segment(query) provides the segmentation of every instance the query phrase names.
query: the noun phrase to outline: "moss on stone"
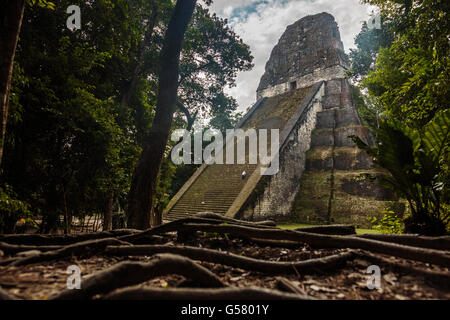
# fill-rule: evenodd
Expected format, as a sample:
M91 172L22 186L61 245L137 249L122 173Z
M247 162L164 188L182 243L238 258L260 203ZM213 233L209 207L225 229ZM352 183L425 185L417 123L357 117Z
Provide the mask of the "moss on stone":
M332 147L313 147L313 148L307 151L306 154L306 159L311 160L324 160L332 156Z
M310 88L303 88L292 91L276 96L268 98L254 113L249 120L246 121L243 126L244 129L255 128L261 128L265 122L271 119L280 119L280 125L279 129L283 129L286 123L293 115L310 90Z

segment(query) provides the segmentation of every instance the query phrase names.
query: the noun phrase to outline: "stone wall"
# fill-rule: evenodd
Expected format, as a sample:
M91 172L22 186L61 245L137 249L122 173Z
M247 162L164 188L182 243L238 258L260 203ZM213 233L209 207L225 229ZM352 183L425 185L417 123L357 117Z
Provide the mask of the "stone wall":
M291 90L301 88L309 87L318 82L323 81L327 81L338 78L344 78L346 69L340 65L336 65L325 69L319 69L315 70L311 73L303 76L293 76L286 82L274 85L264 89L257 91L257 100L266 97L270 97L282 94Z
M369 174L374 176L387 174L382 170L376 168L365 152L357 148L349 136L357 135L367 143L373 143L373 139L366 127L362 126L357 112L353 104L348 81L342 78L337 78L324 83L298 119L280 150L280 171L275 176L262 178L254 188L249 200L236 217L251 220L261 220L270 219L311 224L336 223L348 223L363 227L370 227L370 217L380 217L382 211L393 204L397 207L396 200L388 190L381 188L378 184L359 178L363 174Z
M375 217L380 217L382 211L391 205L396 200L388 190L381 188L379 184L364 180L361 176L367 174L374 176L384 175L388 173L375 167L372 161L365 152L357 148L349 136L354 135L358 136L367 143L372 144L373 138L367 128L362 125L352 100L350 88L347 79L335 79L327 82L322 104L323 110L318 113L316 126L311 135L311 146L306 155L306 167L304 173L299 181L300 190L295 199L290 220L306 224L343 223L353 224L362 227L370 227L370 218Z
M323 84L303 112L293 128L288 128L290 131L284 143L280 149L280 170L276 175L267 177L259 182L259 186L255 187L253 200L249 205L241 210L240 215L241 218L252 220L264 220L268 218L273 218L280 220L283 216L288 217L291 213L295 198L299 188L299 181L305 169L306 157L306 151L310 149L311 135L316 125L318 112L322 111L322 99L325 92ZM258 194L262 189L262 193Z

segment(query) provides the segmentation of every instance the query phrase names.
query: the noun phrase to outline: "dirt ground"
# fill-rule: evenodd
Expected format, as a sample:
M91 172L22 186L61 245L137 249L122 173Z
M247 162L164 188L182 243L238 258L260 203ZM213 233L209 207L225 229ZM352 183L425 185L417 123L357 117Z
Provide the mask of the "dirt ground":
M368 289L367 282L369 275L366 270L373 263L359 258L348 262L344 268L328 273L309 275L284 275L289 280L306 294L317 299L349 300L370 299L391 299L402 300L417 299L421 300L432 299L450 299L450 290L443 285L437 286L416 275L396 271L387 265L380 265L381 273L381 289ZM28 265L19 267L15 266L0 266L0 287L17 298L26 299L46 300L66 288L66 282L69 275L66 270L69 265L77 265L80 269L83 277L105 269L123 260L144 261L151 257L114 257L99 255L87 259L68 258L56 261ZM218 236L214 237L204 235L196 239L184 243L178 242L175 235L170 234L161 238L160 243L172 245L188 245L231 252L240 255L272 261L299 261L331 255L343 251L326 249L314 250L306 245L290 248L269 247L238 239L231 239ZM204 262L199 263L212 271L227 285L239 287L256 286L267 288L276 288L277 276L269 275L257 272L252 272L219 264ZM141 284L141 286L164 287L162 288L186 286L185 280L182 276L172 275L156 278ZM425 269L449 273L448 269L434 266L424 263L405 260L384 255L385 258L404 262Z

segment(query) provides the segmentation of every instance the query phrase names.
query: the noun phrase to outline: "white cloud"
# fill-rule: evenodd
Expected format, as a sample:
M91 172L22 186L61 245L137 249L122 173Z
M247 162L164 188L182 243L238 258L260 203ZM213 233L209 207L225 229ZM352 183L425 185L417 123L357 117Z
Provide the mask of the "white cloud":
M211 11L224 18L228 18L234 30L250 47L254 60L255 67L250 72L241 72L237 79L237 86L226 91L238 100L241 112L256 101L256 90L268 59L272 50L285 30L287 26L305 16L325 12L332 14L335 18L339 26L342 40L346 51L354 46L354 38L360 32L362 21L368 20L370 9L367 5L362 5L358 0L264 0L216 0L211 7Z

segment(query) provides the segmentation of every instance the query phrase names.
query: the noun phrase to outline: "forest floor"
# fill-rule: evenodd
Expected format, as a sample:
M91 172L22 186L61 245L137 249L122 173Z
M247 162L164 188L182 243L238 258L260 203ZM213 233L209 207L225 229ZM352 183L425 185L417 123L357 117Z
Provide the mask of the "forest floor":
M448 280L450 274L448 266L443 266L377 253L377 256L393 263L380 263L381 275L381 285L379 289L369 289L367 283L369 275L367 271L368 267L375 264L362 256L358 256L345 262L343 266L331 270L303 273L301 270L286 274L275 274L256 271L224 264L192 259L197 264L207 269L220 279L224 286L244 288L254 286L276 290L284 289L279 285L281 279L295 287L294 292L311 298L344 300L355 299L397 299L401 300L416 299L450 299L450 292ZM6 264L7 261L17 259L15 254L0 256L0 288L12 297L20 299L51 299L65 290L68 275L66 271L68 266L77 265L81 270L81 275L85 277L107 269L123 261L149 262L154 258L151 254L123 255L106 254L101 251L87 257L82 254L75 253L55 259L42 259L42 261L22 265ZM279 244L268 245L233 235L213 232L196 232L194 237L179 237L176 232L166 232L145 240L140 239L139 244L163 245L181 247L186 246L213 250L217 252L233 253L239 256L274 262L291 262L306 261L346 252L346 248L323 248L315 249L306 243L289 244L284 247ZM136 288L164 288L199 287L188 282L186 277L175 273L159 275L143 280L138 282ZM430 282L428 277L416 272L409 272L408 268L424 270L444 275L443 280ZM103 298L102 294L95 294L92 298ZM400 271L396 264L403 265Z

